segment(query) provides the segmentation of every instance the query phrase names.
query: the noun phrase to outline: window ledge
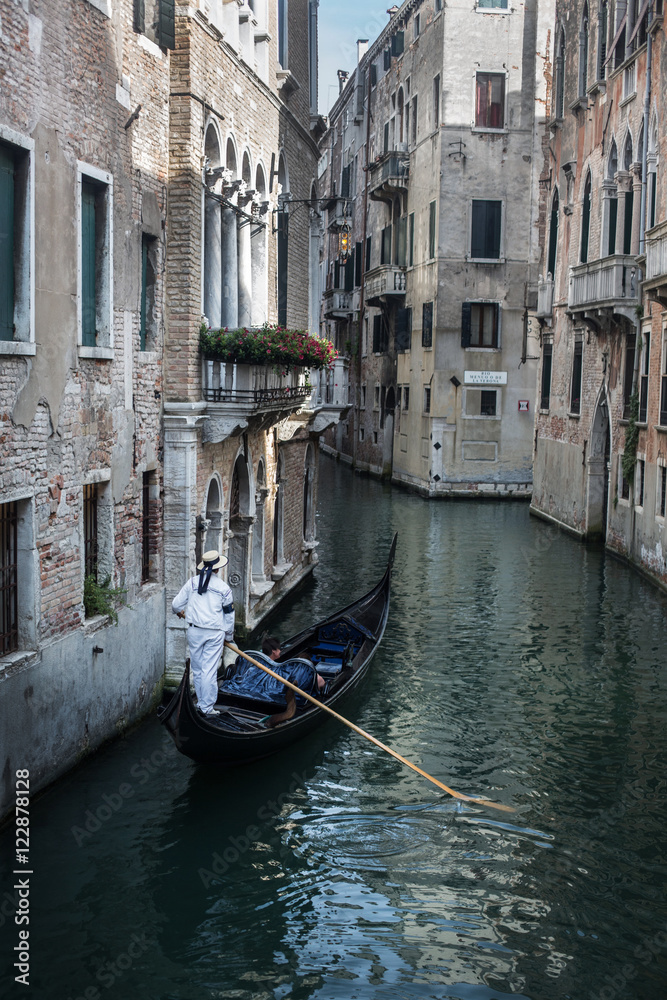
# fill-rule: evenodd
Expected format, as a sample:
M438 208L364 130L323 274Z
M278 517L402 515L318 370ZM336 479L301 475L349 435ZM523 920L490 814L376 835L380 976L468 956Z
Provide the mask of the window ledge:
M628 509L630 508L630 503L629 499L619 497L617 502L618 506L620 506L624 507Z
M274 565L271 575L272 581L277 582L283 578L289 571L292 567L293 563L283 563Z
M544 415L548 415L551 409L547 408L539 408L538 413Z
M561 128L563 124L563 117L554 117L548 121L547 126L551 130L556 130Z
M506 8L491 8L476 6L475 11L481 14L504 15L509 15L513 13L513 10L509 6Z
M619 103L619 107L624 107L630 103L635 99L637 95L636 90L634 92L627 96L622 99Z
M588 104L587 95L585 94L583 95L579 95L574 101L570 103L569 108L572 112L576 114L579 110L587 108Z
M568 411L567 415L569 419L578 420L580 420L581 416L581 413L571 412Z
M667 425L663 425L657 424L659 425L654 425L654 430L662 434L667 434Z
M83 359L110 360L114 360L114 353L113 348L103 347L90 347L79 345L78 350L79 357Z
M146 51L155 57L161 60L164 58L164 54L158 45L153 41L143 34L139 34L139 45Z
M505 263L505 257L493 258L475 258L468 255L466 259L470 263L486 265L497 265Z
M111 18L110 0L88 0L88 2L102 13L108 18Z
M480 347L471 345L464 348L464 350L476 353L482 353L497 354L501 353L501 349L498 347Z
M12 673L29 664L38 660L40 655L39 651L20 649L6 654L0 657L0 677Z
M276 78L279 90L283 91L285 96L289 96L300 89L300 84L291 72L290 70L280 69L276 71Z
M36 345L32 343L17 341L0 341L0 355L34 356L36 353Z
M598 79L591 84L588 88L587 93L592 96L602 93L606 92L606 81L602 79Z
M471 125L471 132L474 134L481 134L504 135L509 134L509 129L504 126L500 128L496 128L478 125Z

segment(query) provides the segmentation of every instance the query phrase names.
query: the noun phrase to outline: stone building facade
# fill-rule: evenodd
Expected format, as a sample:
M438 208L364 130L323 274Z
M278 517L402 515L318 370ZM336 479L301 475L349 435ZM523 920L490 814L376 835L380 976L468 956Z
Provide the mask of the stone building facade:
M3 750L0 815L12 804L15 768L28 768L34 791L150 707L164 669L164 604L162 540L163 434L162 429L165 227L167 215L169 48L173 43L173 21L150 29L151 38L140 29L130 0L0 0L0 403L3 419L0 440L0 635L0 728ZM119 610L119 627L111 627L108 616L85 616L84 580L89 574L125 590L128 606Z
M171 60L169 210L167 252L167 334L165 347L165 552L168 599L177 591L204 549L217 548L229 557L227 577L234 594L238 633L251 630L317 562L314 520L320 431L336 417L311 400L303 379L278 377L267 367L201 362L199 332L203 314L212 328L260 327L265 323L308 329L319 256L319 227L314 190L317 164L317 4L311 0L242 4L203 0L176 9L176 48ZM176 677L182 670L186 649L183 622L167 616L167 671Z
M539 182L547 84L543 66L554 11L550 2L513 6L502 0L480 0L470 8L446 6L438 0L405 0L373 44L359 43L358 64L331 111L329 132L320 142L320 175L328 194L326 247L323 257L323 323L339 349L349 353L353 411L326 439L326 448L362 468L432 496L529 496L531 491L534 388L538 345L535 315L539 261ZM352 248L345 264L340 261L341 232Z
M556 7L553 49L554 80L550 99L549 146L542 179L545 234L538 312L541 329L541 362L538 374L533 511L582 538L603 538L610 549L631 560L663 585L667 581L664 550L667 483L667 204L660 146L665 132L665 48L662 3L559 2Z

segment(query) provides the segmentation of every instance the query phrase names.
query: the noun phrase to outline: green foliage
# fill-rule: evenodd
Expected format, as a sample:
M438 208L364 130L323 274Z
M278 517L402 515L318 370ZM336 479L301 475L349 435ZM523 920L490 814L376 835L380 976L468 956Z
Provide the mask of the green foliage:
M117 626L118 622L118 614L116 609L118 605L128 606L124 599L127 591L121 587L115 588L110 586L110 575L100 584L94 574L90 574L84 580L84 595L83 599L86 617L92 617L98 615L108 615Z
M228 328L213 330L203 321L200 330L200 350L205 359L239 363L272 365L276 371L287 373L291 368L323 369L332 367L337 353L331 342L310 334L303 330L289 329L266 325L258 329L243 328L232 330Z
M629 417L628 424L625 435L625 445L622 457L622 470L624 478L629 484L633 484L639 434L639 430L637 424L637 420L639 413L639 397L636 390L631 397L629 403Z

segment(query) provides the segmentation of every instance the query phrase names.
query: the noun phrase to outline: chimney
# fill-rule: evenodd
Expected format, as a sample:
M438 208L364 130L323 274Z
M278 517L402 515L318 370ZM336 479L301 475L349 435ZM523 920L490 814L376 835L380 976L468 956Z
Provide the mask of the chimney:
M394 4L394 5L390 7L387 11L390 17L390 19L398 12L399 8L398 6Z
M337 72L339 83L339 95L343 90L346 82L349 76L349 72L345 70L339 69Z
M367 53L368 49L369 39L357 39L357 64L359 64L364 55Z

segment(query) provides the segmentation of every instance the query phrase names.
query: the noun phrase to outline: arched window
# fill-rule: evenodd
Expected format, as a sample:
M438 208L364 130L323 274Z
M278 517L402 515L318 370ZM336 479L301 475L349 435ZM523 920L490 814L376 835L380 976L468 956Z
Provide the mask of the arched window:
M222 287L221 219L220 202L214 195L220 192L222 181L219 175L221 156L219 138L216 126L211 122L206 129L204 146L205 162L204 187L205 202L204 209L204 276L202 309L212 328L216 329L221 326Z
M398 110L399 142L402 143L408 138L404 135L404 100L403 89L400 87L398 94Z
M283 514L284 464L282 454L279 454L276 469L275 492L273 518L273 564L278 565L284 563L283 528Z
M267 259L267 226L264 224L251 226L252 307L252 327L261 327L268 319L268 282ZM265 173L262 165L258 163L255 174L254 197L255 209L260 222L264 223L267 217L268 206Z
M255 503L255 521L253 527L252 556L252 575L253 581L265 582L264 557L265 502L267 493L265 479L265 467L263 459L260 459L257 472Z
M556 75L555 98L555 118L562 118L564 114L564 75L565 53L565 32L563 27L561 27L558 42L556 58Z
M656 224L657 178L658 138L657 124L650 130L647 157L648 179L646 228L650 229Z
M618 171L618 158L615 140L612 141L607 167L607 180L610 184L611 194L609 198L607 235L607 243L606 250L608 255L613 255L616 251L617 217L618 213L618 198L615 185L616 181L616 175Z
M581 242L580 257L580 261L585 264L588 260L590 220L591 200L591 175L589 170L586 180L584 190L582 209Z
M559 215L559 201L558 190L555 188L552 201L550 221L547 277L554 279L557 254Z
M629 255L632 251L632 230L634 193L630 182L625 190L624 205L623 253ZM623 165L624 171L629 172L633 161L633 147L631 134L628 130L624 146L623 159Z
M588 76L589 33L589 11L587 0L584 4L580 26L579 43L579 88L578 93L580 97L585 96L587 88Z

